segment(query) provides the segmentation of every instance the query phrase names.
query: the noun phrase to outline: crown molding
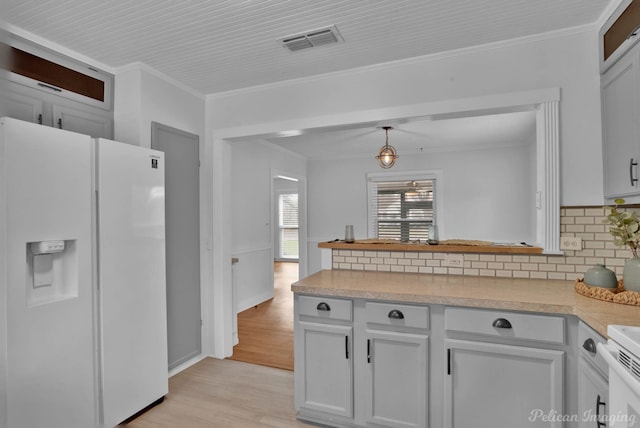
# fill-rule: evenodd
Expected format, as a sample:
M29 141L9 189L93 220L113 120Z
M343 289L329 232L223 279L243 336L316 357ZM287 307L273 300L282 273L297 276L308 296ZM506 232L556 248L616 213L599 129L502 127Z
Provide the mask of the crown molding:
M114 69L114 73L117 77L117 74L132 71L144 71L172 85L177 87L186 92L202 100L206 100L206 96L187 85L161 72L145 63L140 61L136 61Z

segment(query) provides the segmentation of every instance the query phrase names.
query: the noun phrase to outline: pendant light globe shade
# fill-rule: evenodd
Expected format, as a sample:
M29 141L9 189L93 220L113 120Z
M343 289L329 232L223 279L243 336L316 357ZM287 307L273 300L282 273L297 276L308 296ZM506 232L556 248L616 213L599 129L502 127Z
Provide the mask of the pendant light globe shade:
M379 153L376 157L380 166L385 169L389 169L394 165L396 160L398 156L394 147L388 144L388 132L392 127L385 126L383 128L386 134L386 138L385 145L380 149Z
M395 162L398 157L394 147L387 144L381 148L378 156L376 157L380 166L385 169L391 168L395 163Z

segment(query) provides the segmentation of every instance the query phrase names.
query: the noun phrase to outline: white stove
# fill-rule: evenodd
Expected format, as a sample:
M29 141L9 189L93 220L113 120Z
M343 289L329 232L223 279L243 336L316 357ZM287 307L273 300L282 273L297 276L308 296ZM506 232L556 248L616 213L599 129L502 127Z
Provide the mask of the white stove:
M607 428L640 428L640 327L609 325L607 331L609 338L607 344L598 344L599 351L609 365L609 413Z

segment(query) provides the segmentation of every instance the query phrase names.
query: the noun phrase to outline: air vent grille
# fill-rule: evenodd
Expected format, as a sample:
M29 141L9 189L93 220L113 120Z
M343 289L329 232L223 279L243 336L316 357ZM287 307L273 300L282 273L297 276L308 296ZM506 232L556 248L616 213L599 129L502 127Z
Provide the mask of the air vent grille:
M279 40L282 45L291 51L295 51L334 43L339 43L344 41L335 25L330 27L314 30L301 34L289 36Z
M638 380L640 380L640 361L636 360L631 354L629 354L622 350L619 350L618 355L618 361Z

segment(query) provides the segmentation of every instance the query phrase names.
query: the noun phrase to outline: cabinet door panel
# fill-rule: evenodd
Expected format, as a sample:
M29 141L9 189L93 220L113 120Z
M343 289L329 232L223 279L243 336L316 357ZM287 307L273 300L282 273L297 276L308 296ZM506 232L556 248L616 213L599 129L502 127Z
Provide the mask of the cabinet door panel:
M42 124L43 102L39 99L20 94L10 91L8 94L6 108L7 108L6 115L13 118L34 123Z
M579 404L580 428L600 428L608 426L606 425L599 425L598 422L606 423L608 412L608 383L602 375L581 356L579 363L579 373L578 377L579 389Z
M638 179L639 167L630 165L631 160L640 163L638 146L640 134L638 129L640 106L639 107L638 54L637 48L622 59L603 76L602 85L602 111L604 158L604 185L605 197L610 197L631 195L639 193L638 182L631 183L631 175Z
M299 326L300 333L299 337L302 343L295 346L302 346L300 360L296 359L296 375L303 377L295 383L298 389L300 407L326 412L331 414L349 417L353 417L353 370L351 354L352 338L352 327L336 325L306 322L300 321Z
M428 344L428 336L392 332L368 331L368 383L367 392L370 396L367 401L367 421L390 427L422 427L426 426L428 400L427 395L428 376L427 372Z
M111 120L107 115L102 115L82 110L78 110L64 106L54 105L53 108L54 126L63 129L87 135L89 135L94 138L102 138L113 139Z
M450 370L445 379L445 426L459 428L472 427L476 428L513 427L562 427L562 421L546 420L542 416L552 414L563 415L563 368L564 352L560 351L497 344L466 341L446 340L446 347L448 351L448 366Z

